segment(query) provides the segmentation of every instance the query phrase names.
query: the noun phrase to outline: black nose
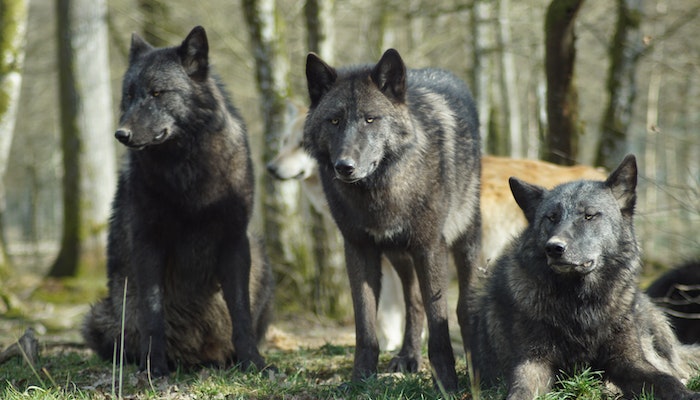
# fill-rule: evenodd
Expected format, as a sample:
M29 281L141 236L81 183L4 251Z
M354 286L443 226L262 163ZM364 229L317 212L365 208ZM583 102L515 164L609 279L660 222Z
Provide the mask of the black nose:
M271 162L266 165L266 168L269 174L273 176L275 178L280 179L277 168L277 165Z
M545 250L547 255L554 258L558 258L562 256L566 250L566 243L559 239L550 239L545 246Z
M355 169L355 164L354 160L350 159L341 159L335 162L334 168L337 173L343 176L349 177L354 173Z
M115 133L115 138L120 142L123 144L128 144L130 140L131 136L131 132L129 130L123 129L118 129Z

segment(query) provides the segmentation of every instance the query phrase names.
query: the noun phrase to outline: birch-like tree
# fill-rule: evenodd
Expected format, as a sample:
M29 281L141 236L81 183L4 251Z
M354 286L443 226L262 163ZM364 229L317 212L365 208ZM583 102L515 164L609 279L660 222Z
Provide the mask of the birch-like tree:
M345 317L351 315L351 301L345 280L344 258L342 244L342 237L333 220L325 216L310 206L308 208L314 247L314 259L316 267L313 280L312 301L312 308L316 313L333 317ZM335 35L334 18L334 1L314 0L306 0L304 10L306 27L308 51L316 53L325 61L331 65L335 65L335 54L334 39Z
M106 230L111 203L116 184L115 141L113 137L113 113L108 56L107 13L106 0L57 0L56 5L59 73L59 95L61 134L61 147L63 155L63 227L60 251L49 272L49 276L58 277L73 276L84 268L92 268L104 264L105 256Z
M510 5L509 0L497 0L498 23L497 36L498 47L500 54L500 82L501 94L504 122L504 127L507 127L507 134L509 145L509 150L508 155L520 158L524 157L526 151L523 139L521 124L520 103L518 94L516 70L514 58L512 50L510 20L509 13Z
M28 0L0 0L0 276L7 274L10 269L10 259L5 232L5 218L6 202L4 181L16 120L22 77L22 68L25 48L28 4Z
M255 63L255 76L260 97L260 106L263 119L263 131L264 139L263 160L271 160L279 147L279 135L285 123L285 102L290 93L289 74L289 63L284 50L284 35L274 0L244 0L242 4L245 19L248 27L250 47ZM262 190L257 191L262 205L264 232L269 256L274 266L284 278L301 277L296 281L289 284L298 288L296 296L308 296L309 279L313 276L312 243L304 226L299 209L300 186L297 180L277 181L266 173L262 178Z
M471 88L478 111L482 141L484 148L490 153L496 154L500 152L499 139L495 129L491 129L492 98L490 90L494 65L492 54L494 47L495 36L493 20L493 4L486 0L473 0L471 14L470 32L472 51Z
M547 102L548 132L543 152L542 158L548 161L565 165L573 164L577 157L577 147L581 129L580 123L578 119L578 95L574 78L576 53L575 38L575 25L576 17L584 0L553 0L548 7L545 19L545 67L547 83Z

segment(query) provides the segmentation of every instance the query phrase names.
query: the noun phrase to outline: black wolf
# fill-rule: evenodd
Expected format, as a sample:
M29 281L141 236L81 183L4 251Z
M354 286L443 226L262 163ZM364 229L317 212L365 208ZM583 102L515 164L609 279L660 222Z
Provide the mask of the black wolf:
M530 399L547 392L559 370L572 374L574 369L585 365L603 372L605 377L622 391L624 398L631 398L645 391L654 393L657 399L699 399L700 395L691 392L679 381L690 373L690 360L698 350L679 344L663 314L638 287L638 275L641 269L640 253L633 228L633 217L636 198L637 168L634 156L628 156L605 181L577 181L563 184L549 190L511 178L510 183L513 196L526 215L529 225L510 245L496 262L483 293L473 305L477 308L472 323L472 358L476 375L489 384L503 377L508 385L508 399Z
M647 288L646 292L658 306L662 308L669 316L670 321L679 340L684 343L700 343L700 260L693 260L685 263L679 267L667 272L657 279Z
M429 356L438 381L446 390L455 390L457 386L453 352L448 332L446 295L448 252L452 250L457 266L460 285L459 309L466 308L466 296L471 270L479 254L480 232L479 194L480 154L477 114L469 91L464 83L448 72L436 69L407 70L398 52L392 49L386 51L377 64L336 70L311 53L307 59L306 72L311 103L304 130L304 146L318 163L321 179L331 212L344 238L347 270L352 293L356 327L356 350L352 379L358 380L376 372L379 351L375 329L376 313L381 277L380 255L386 254L401 277L407 302L406 334L402 348L390 365L391 369L416 370L419 364L422 321L427 313L429 334Z
M108 297L94 306L84 321L83 334L89 346L105 359L111 359L120 342L121 318L125 317L124 351L128 360L138 362L142 370L148 369L154 375L165 375L173 365L213 364L223 365L234 359L244 367L264 368L265 363L257 348L269 322L272 291L272 275L260 242L246 233L253 206L253 173L244 123L210 73L207 38L203 27L195 27L180 46L156 49L135 34L132 38L128 69L123 80L120 127L114 136L129 148L125 165L120 172L108 237ZM126 310L121 309L126 289Z

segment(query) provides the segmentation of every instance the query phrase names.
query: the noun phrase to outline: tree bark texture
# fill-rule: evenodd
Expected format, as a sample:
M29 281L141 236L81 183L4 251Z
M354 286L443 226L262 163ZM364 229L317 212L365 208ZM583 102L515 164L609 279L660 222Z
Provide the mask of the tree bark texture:
M28 4L28 0L0 0L0 277L10 272L11 268L11 262L5 232L6 193L4 183L4 177L6 172L14 132L21 87L26 35Z
M300 184L297 180L277 181L266 173L262 177L262 186L261 196L264 230L268 253L274 269L283 281L290 284L289 290L283 292L291 297L290 302L298 302L301 297L310 301L312 297L314 273L313 258L313 244L300 212ZM243 0L243 9L249 32L251 50L254 56L256 79L261 100L261 114L264 119L264 141L263 160L271 160L276 153L280 143L280 133L285 124L286 100L289 96L289 65L285 55L283 37L274 0Z
M609 99L601 123L601 135L596 156L595 164L612 170L624 157L628 151L627 135L632 121L633 107L637 92L636 81L636 73L638 61L644 50L641 28L643 13L643 0L617 0L618 15L615 32L609 50L610 67L608 72L607 85Z
M507 126L507 134L509 146L508 155L512 157L521 158L525 156L525 146L523 142L523 137L521 123L520 104L517 86L516 68L514 58L512 53L511 32L509 13L510 5L508 0L498 0L497 4L498 10L498 34L497 36L501 67L500 70L500 84L504 118L504 126Z
M471 12L471 21L472 59L471 90L477 106L480 124L480 133L482 138L482 144L489 153L498 154L498 135L492 135L490 130L491 124L491 118L492 99L490 95L491 77L494 65L491 53L494 46L494 37L492 17L492 4L484 0L475 0L472 5Z
M351 299L347 287L347 283L342 280L346 276L342 238L333 219L319 212L308 201L301 204L305 209L305 219L310 227L310 233L313 239L313 253L315 265L312 294L312 309L315 313L333 318L345 318L352 315ZM307 0L305 4L305 17L307 32L307 42L308 50L314 52L330 65L335 65L335 54L334 41L335 31L333 13L334 1L312 0Z
M576 53L575 40L575 23L578 12L584 0L553 0L548 7L545 24L545 68L547 79L547 103L548 125L549 130L544 150L543 159L562 165L570 165L576 162L578 139L581 129L578 119L578 96L574 79Z
M330 65L334 65L335 61L335 53L334 42L335 30L333 24L333 16L334 0L306 0L304 9L307 32L307 47L309 52L314 52Z
M63 207L64 213L61 249L48 274L53 277L75 276L81 268L94 268L104 264L105 256L106 230L112 199L116 184L116 166L113 133L113 115L107 47L107 9L105 0L58 0L56 4L58 48L61 143L63 154Z

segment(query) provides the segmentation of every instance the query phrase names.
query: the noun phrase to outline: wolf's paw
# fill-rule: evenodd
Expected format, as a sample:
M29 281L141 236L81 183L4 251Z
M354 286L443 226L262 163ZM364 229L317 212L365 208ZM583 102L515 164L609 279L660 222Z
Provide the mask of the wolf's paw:
M389 372L414 373L418 371L420 364L420 356L405 356L397 355L391 359L388 368Z
M139 368L139 373L149 375L154 378L164 377L168 376L170 372L167 363L163 365L157 365L143 366Z
M265 372L265 371L274 373L278 372L277 368L273 365L267 365L263 357L258 354L255 354L245 359L239 359L236 365L241 370L247 372Z

